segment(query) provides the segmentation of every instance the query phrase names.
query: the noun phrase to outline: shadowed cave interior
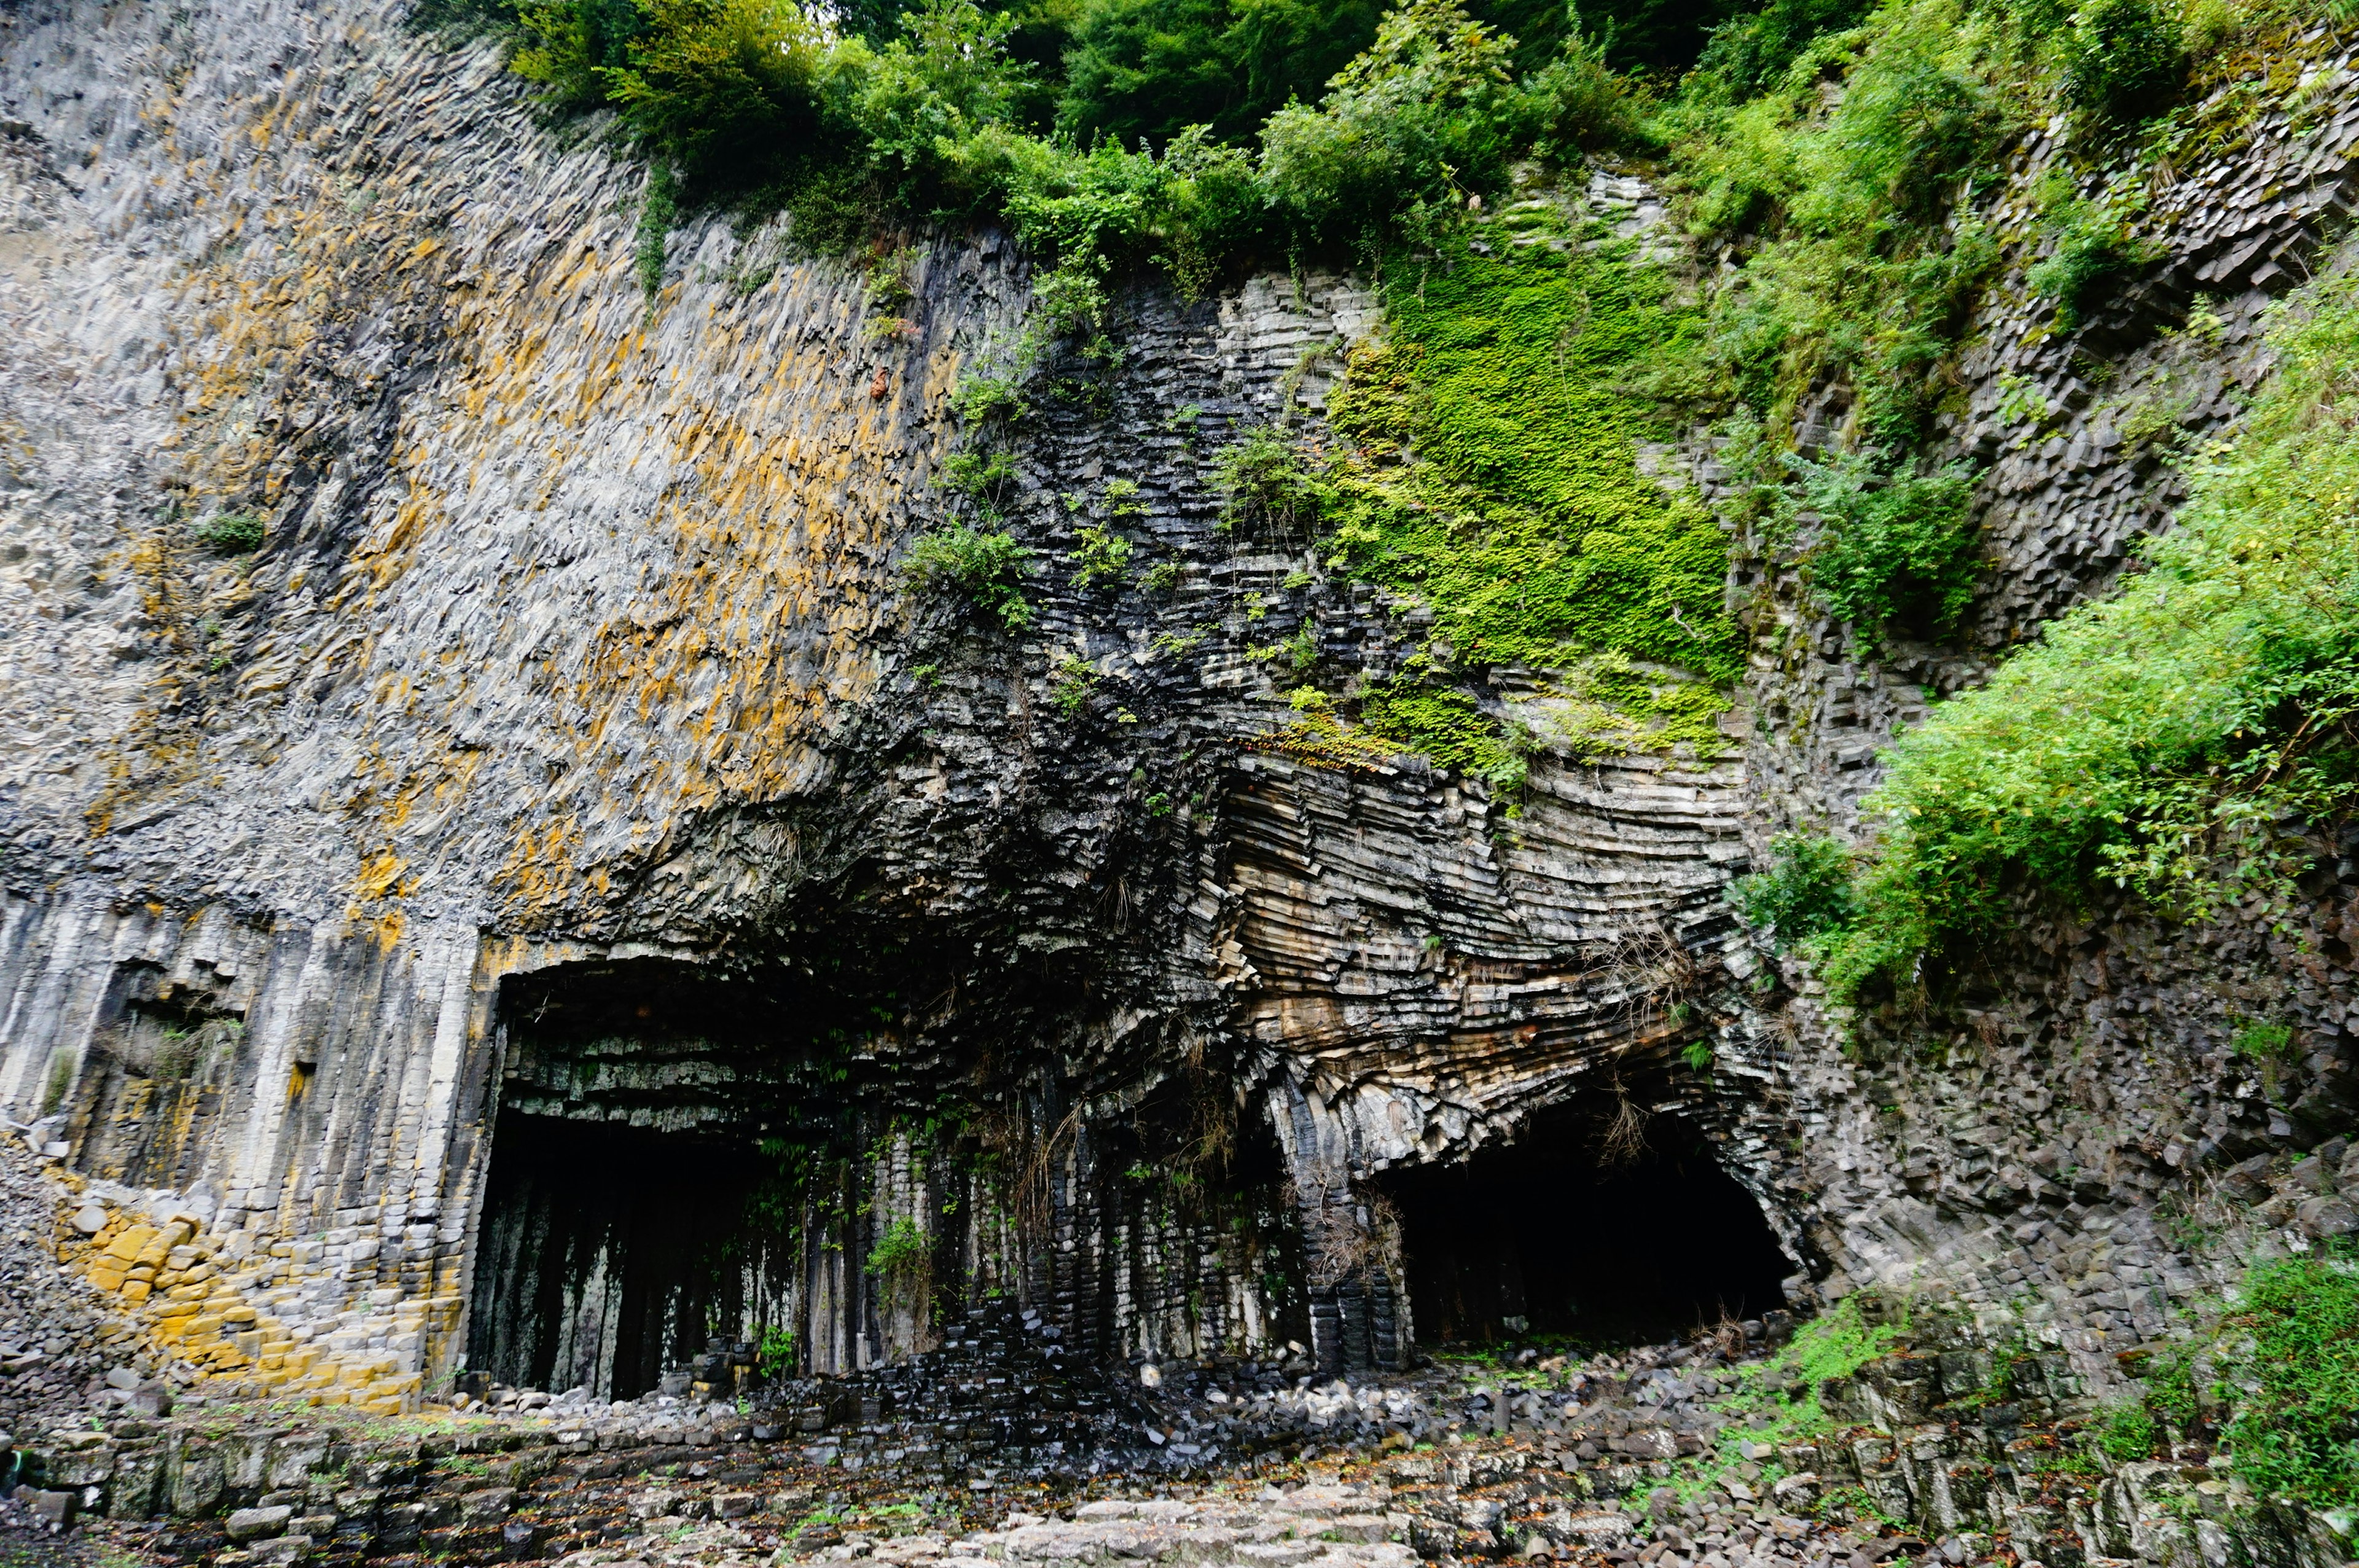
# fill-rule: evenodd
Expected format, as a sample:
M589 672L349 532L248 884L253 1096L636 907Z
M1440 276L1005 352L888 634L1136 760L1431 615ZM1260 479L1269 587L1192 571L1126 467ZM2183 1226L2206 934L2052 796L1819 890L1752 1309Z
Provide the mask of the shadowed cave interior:
M1674 1117L1656 1117L1646 1129L1645 1146L1616 1163L1600 1158L1600 1123L1595 1117L1570 1108L1536 1116L1515 1144L1483 1150L1462 1163L1413 1168L1392 1176L1388 1190L1402 1224L1406 1269L1417 1337L1425 1345L1558 1336L1593 1345L1659 1341L1731 1318L1743 1319L1785 1304L1779 1281L1795 1271L1753 1197L1716 1163L1703 1137Z
M636 960L547 970L504 997L507 1060L482 1209L466 1364L503 1383L620 1399L647 1393L718 1339L792 1325L805 1370L847 1370L926 1345L934 1307L901 1301L873 1263L888 1229L876 1205L875 1154L907 1119L907 1087L875 1076L899 1054L879 1049L829 975L717 979L669 962ZM1395 1172L1383 1185L1399 1217L1415 1339L1427 1346L1556 1335L1599 1345L1658 1340L1784 1304L1778 1282L1794 1271L1752 1197L1716 1164L1708 1141L1675 1115L1653 1118L1642 1146L1612 1162L1595 1109L1576 1106L1538 1115L1515 1144L1481 1150L1466 1162ZM1223 1138L1233 1152L1204 1188L1170 1187L1198 1138L1186 1094L1169 1085L1120 1121L1080 1130L1087 1171L1058 1209L1069 1238L1096 1232L1098 1262L1077 1273L982 1216L1006 1183L960 1116L928 1119L933 1147L908 1155L927 1213L924 1290L945 1305L1016 1288L1062 1300L1074 1348L1112 1351L1126 1342L1111 1271L1122 1271L1129 1301L1214 1299L1213 1277L1246 1271L1274 1292L1259 1321L1204 1323L1210 1336L1308 1337L1283 1162L1250 1117ZM1024 1114L1052 1124L1060 1114L1045 1102Z

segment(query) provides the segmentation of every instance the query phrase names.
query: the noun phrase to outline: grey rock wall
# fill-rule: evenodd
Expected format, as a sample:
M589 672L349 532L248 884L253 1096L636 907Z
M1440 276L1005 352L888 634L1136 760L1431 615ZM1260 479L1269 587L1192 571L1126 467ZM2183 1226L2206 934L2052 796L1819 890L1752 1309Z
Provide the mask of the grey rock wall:
M915 235L905 326L884 333L856 274L796 257L782 223L686 222L642 295L631 255L639 177L595 129L537 123L490 49L408 36L395 7L219 1L182 11L23 5L0 15L0 1107L42 1119L106 1214L116 1286L164 1277L143 1251L184 1224L211 1276L133 1292L158 1334L225 1334L216 1368L399 1403L467 1346L471 1303L542 1242L581 1258L555 1355L610 1356L609 1319L589 1311L611 1244L549 1210L486 1216L504 1114L827 1151L828 1200L732 1299L799 1324L815 1369L852 1368L925 1344L927 1315L861 1265L896 1225L916 1226L948 1292L1009 1288L1095 1352L1263 1345L1304 1333L1328 1363L1394 1357L1415 1330L1398 1296L1405 1238L1378 1199L1387 1180L1515 1140L1537 1110L1673 1119L1712 1138L1798 1265L1797 1298L1871 1282L1942 1288L1996 1313L2031 1309L2062 1347L2101 1369L2114 1349L2160 1332L2213 1264L2155 1217L2192 1173L2329 1135L2340 1117L2345 973L2240 927L2214 935L2034 926L1988 1003L1863 1057L1819 1007L1807 973L1754 950L1721 899L1724 881L1780 827L1853 828L1877 746L2077 598L2103 590L2179 481L2162 460L2232 416L2263 370L2255 328L2345 206L2359 114L2325 45L2299 125L2267 114L2155 199L2147 222L2166 254L2082 330L2058 335L2022 282L2044 239L2029 195L2057 150L2026 147L1995 220L2007 231L2006 276L1963 370L1957 450L1989 460L1990 587L1967 648L1871 650L1810 610L1793 561L1739 546L1732 589L1756 641L1741 756L1536 759L1513 814L1478 784L1405 759L1331 769L1289 755L1275 643L1306 634L1323 676L1382 678L1425 636L1424 619L1361 585L1332 579L1310 542L1221 528L1215 454L1256 423L1311 420L1377 302L1359 281L1258 278L1216 301L1142 289L1118 302L1119 367L1053 362L1006 438L1009 524L1031 551L1033 627L1011 637L896 565L950 506L931 481L958 442L948 395L964 371L1003 362L1027 299L1024 258L993 233ZM2245 1088L2225 1022L2265 989L2303 1029L2299 1075ZM1580 200L1635 232L1664 211L1643 181L1600 178ZM1077 584L1084 525L1112 526L1132 546L1130 575ZM222 557L194 532L225 513L267 524L253 557ZM1193 1197L1191 1160L1228 1150L1234 1203ZM769 986L756 1028L713 1033L734 988ZM540 1029L549 1006L622 1011L592 1031ZM977 1218L977 1181L1022 1193L1006 1226ZM1241 1266L1218 1236L1245 1222L1275 1261ZM480 1344L544 1344L474 1313ZM1528 695L1514 671L1484 690L1503 711ZM1829 436L1843 416L1839 388L1811 416ZM1133 481L1143 511L1110 503L1108 481Z

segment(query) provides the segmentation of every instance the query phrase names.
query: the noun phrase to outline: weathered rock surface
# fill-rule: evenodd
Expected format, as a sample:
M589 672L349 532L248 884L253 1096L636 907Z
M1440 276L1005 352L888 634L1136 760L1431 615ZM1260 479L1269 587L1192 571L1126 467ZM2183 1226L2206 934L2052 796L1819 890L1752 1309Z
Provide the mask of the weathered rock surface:
M1342 681L1385 678L1428 636L1424 613L1332 577L1309 541L1225 533L1210 481L1216 452L1254 423L1319 416L1338 350L1374 328L1378 302L1351 277L1262 278L1194 305L1143 287L1120 302L1118 368L1059 362L1011 442L1010 525L1034 552L1022 637L909 587L896 562L947 506L933 477L960 440L948 395L963 371L997 363L1027 306L1027 263L993 233L923 236L903 329L875 333L855 270L792 256L784 227L701 216L676 232L652 298L634 276L636 173L594 137L563 142L538 126L492 50L414 36L377 0L114 8L60 0L0 11L0 1106L61 1150L65 1206L15 1222L102 1294L52 1371L0 1360L11 1396L54 1405L111 1360L143 1390L248 1387L390 1416L444 1386L462 1357L589 1399L725 1377L756 1353L732 1338L698 1377L693 1324L793 1325L799 1370L850 1375L957 1347L961 1310L1004 1298L1077 1360L1299 1356L1306 1376L1400 1367L1415 1340L1415 1242L1384 1197L1409 1167L1483 1160L1518 1135L1709 1149L1788 1253L1795 1306L1875 1283L1925 1287L2035 1335L2086 1393L2242 1252L2190 1249L2156 1218L2161 1194L2222 1205L2223 1235L2278 1247L2351 1228L2339 1142L2353 1120L2350 859L2323 869L2288 929L2252 914L2191 932L2120 915L2026 928L2007 984L1960 1028L1847 1054L1802 969L1754 950L1719 892L1779 827L1853 825L1882 741L2054 612L2104 586L2179 497L2168 449L2219 427L2261 373L2255 324L2350 205L2359 107L2323 31L2309 119L2266 114L2156 199L2152 274L2069 337L2016 284L2037 254L2030 193L2056 149L2027 146L1999 211L2009 269L1968 358L1956 450L1984 460L1992 573L1966 648L1875 650L1809 611L1792 566L1740 542L1732 584L1755 639L1741 752L1720 758L1537 759L1518 804L1413 759L1340 770L1286 754L1289 643ZM286 1541L331 1541L353 1517L297 1458L276 1502L267 1447L157 1466L122 1508L212 1518L234 1492ZM501 1483L400 1504L391 1536L514 1528ZM993 1541L1007 1556L1093 1552L1155 1520L1109 1515ZM1115 526L1161 578L1077 585L1081 527ZM2266 1080L2227 1048L2232 1015L2284 1016L2297 1048ZM1636 235L1664 215L1643 181L1600 174L1577 200ZM267 523L258 554L217 556L191 530L232 512ZM1821 1551L1756 1511L1747 1551L1802 1562ZM1669 1461L1678 1431L1607 1433L1632 1465ZM1571 1512L1551 1542L1632 1552ZM1521 671L1478 684L1498 711L1534 697ZM2169 1554L2087 1519L2080 1541ZM1281 1561L1239 1523L1232 1561ZM497 1156L544 1149L538 1184Z

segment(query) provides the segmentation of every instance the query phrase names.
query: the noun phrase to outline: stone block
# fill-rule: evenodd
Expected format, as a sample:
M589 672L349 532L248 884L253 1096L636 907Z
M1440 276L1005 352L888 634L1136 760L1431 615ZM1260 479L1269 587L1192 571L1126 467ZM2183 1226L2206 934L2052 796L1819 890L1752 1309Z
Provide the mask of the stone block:
M231 1540L242 1543L284 1533L294 1511L290 1506L279 1505L266 1508L241 1509L231 1513L224 1524L224 1530Z

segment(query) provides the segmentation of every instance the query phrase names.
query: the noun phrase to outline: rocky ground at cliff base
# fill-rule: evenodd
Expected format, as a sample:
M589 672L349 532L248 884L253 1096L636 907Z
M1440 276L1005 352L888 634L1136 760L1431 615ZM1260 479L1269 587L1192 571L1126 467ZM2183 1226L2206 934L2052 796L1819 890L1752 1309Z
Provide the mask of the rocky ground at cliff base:
M575 1568L711 1568L859 1560L917 1565L1157 1562L1321 1568L1510 1558L1670 1568L1864 1568L1901 1557L1931 1568L2001 1561L1988 1534L1912 1535L1883 1522L1875 1507L1831 1506L1814 1476L1765 1479L1771 1450L1730 1434L1724 1391L1784 1332L1782 1323L1727 1325L1721 1336L1571 1360L1529 1346L1376 1378L1327 1379L1249 1362L1139 1362L1122 1376L1056 1365L1052 1342L1011 1312L971 1317L971 1336L916 1364L846 1379L797 1380L738 1399L651 1398L617 1403L504 1388L395 1420L333 1408L191 1400L168 1422L109 1409L38 1439L41 1475L7 1509L11 1540L75 1552L74 1561L188 1564L551 1562ZM1711 1451L1728 1463L1711 1473L1676 1463Z
M108 1353L126 1346L133 1333L129 1325L108 1318L99 1294L72 1274L57 1267L50 1248L58 1210L58 1191L21 1136L25 1130L9 1123L1 1127L0 1150L0 1433L22 1433L70 1416L82 1406L91 1378L107 1365ZM7 1439L0 1436L0 1478L9 1472Z
M1013 1304L974 1310L943 1325L941 1346L910 1362L838 1378L761 1379L751 1345L716 1342L648 1396L622 1401L464 1380L411 1414L388 1417L323 1393L281 1400L164 1358L51 1256L80 1211L13 1142L0 1146L0 1324L38 1340L0 1386L13 1425L0 1509L0 1564L389 1564L542 1563L575 1568L714 1568L868 1559L915 1565L1162 1562L1317 1568L1519 1559L1647 1568L2104 1567L2121 1557L2190 1563L2250 1525L2251 1506L2205 1444L2172 1434L2166 1461L2107 1461L2075 1433L2089 1400L2062 1352L2018 1343L2006 1349L1929 1297L1904 1314L1867 1294L1807 1326L1780 1314L1701 1328L1688 1338L1582 1356L1541 1344L1436 1354L1408 1370L1338 1378L1294 1344L1267 1359L1157 1357L1107 1366L1068 1353L1053 1323ZM2319 1185L2318 1157L2251 1173L2249 1200L2299 1206ZM2290 1521L2271 1561L2325 1568L2348 1555Z

